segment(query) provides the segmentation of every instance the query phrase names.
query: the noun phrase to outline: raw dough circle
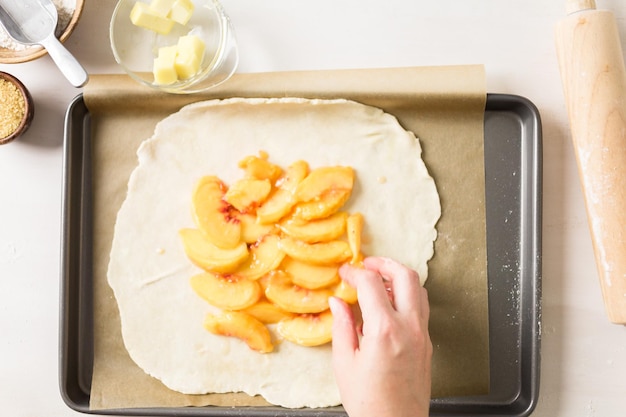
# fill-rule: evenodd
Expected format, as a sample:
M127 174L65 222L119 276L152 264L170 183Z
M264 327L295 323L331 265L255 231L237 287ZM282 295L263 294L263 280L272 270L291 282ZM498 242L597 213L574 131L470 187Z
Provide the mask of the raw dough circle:
M427 261L433 256L433 243L437 235L435 227L441 212L437 189L422 160L419 140L399 124L396 118L377 108L345 100L282 99L240 99L212 100L189 105L158 123L153 136L142 143L138 151L139 164L130 177L127 196L118 214L108 270L108 281L114 292L120 312L124 343L132 359L148 374L160 380L170 389L188 394L239 392L262 396L271 403L289 408L334 406L341 403L333 375L330 345L313 348L301 347L286 341L278 343L274 353L261 354L251 350L240 340L211 334L202 328L203 317L213 308L192 292L188 279L199 271L185 256L178 235L178 229L193 226L190 204L194 183L203 175L216 175L229 184L243 175L236 163L244 157L267 151L270 161L284 167L302 158L313 168L334 165L352 166L356 172L355 189L344 210L363 213L365 221L363 252L368 255L390 256L417 270L423 282L427 276Z

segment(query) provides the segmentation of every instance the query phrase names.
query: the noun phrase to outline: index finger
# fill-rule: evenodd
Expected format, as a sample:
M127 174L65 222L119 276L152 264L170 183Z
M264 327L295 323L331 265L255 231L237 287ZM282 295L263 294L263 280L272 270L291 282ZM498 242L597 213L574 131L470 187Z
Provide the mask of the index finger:
M362 313L364 322L380 317L380 311L391 312L392 308L382 278L377 272L344 264L340 267L339 272L342 279L355 288L357 292L357 296Z
M391 283L392 291L394 298L394 304L397 311L421 311L421 287L418 274L413 270L392 259L383 257L369 257L364 259L364 265L366 268L376 272Z

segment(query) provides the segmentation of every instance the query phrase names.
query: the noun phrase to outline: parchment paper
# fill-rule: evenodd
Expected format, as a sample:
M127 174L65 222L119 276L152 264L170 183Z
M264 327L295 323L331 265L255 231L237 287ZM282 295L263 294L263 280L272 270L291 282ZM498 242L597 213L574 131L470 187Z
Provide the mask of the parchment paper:
M240 394L183 395L170 390L136 366L129 357L122 343L117 305L106 279L107 268L116 214L125 197L128 177L137 164L136 150L140 143L152 135L156 123L186 104L212 98L259 97L345 98L378 107L395 116L406 129L413 131L422 143L424 160L436 183L442 205L442 216L437 226L439 235L435 243L435 256L429 263L429 279L427 283L431 305L430 331L434 347L432 397L446 397L488 394L489 385L488 297L485 218L485 195L483 133L484 108L486 99L484 70L482 66L429 67L249 74L237 74L223 85L204 94L170 95L156 92L122 75L92 75L83 95L92 118L94 265L94 363L90 402L91 409L217 405L222 406L269 406L262 398Z

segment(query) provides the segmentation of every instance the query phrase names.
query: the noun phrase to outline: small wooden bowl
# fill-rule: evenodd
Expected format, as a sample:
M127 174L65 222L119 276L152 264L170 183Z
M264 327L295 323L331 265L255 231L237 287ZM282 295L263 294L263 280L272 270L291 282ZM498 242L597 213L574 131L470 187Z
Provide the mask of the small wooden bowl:
M0 47L0 63L10 64L31 61L47 54L47 50L39 45L35 45L22 50L16 50ZM64 42L69 37L74 30L82 13L84 5L84 0L76 0L76 6L70 20L59 37L60 42Z
M34 102L28 90L20 80L10 74L4 72L0 72L0 80L4 80L14 85L21 94L24 100L24 114L18 126L10 135L0 139L0 145L8 143L12 141L24 133L29 127L34 115Z

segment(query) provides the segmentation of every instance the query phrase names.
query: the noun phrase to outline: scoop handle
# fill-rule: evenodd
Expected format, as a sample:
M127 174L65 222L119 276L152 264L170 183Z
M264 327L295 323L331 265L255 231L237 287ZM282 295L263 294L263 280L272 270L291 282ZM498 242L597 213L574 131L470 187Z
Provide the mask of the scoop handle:
M569 15L557 24L555 32L556 46L575 153L586 206L587 214L606 312L612 322L626 325L626 75L619 35L614 16L610 11L596 10L594 0L573 0L568 3Z
M56 37L52 34L43 41L41 43L63 74L74 87L82 87L88 82L88 75L86 71L70 52L66 49Z

